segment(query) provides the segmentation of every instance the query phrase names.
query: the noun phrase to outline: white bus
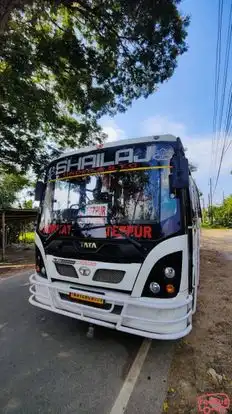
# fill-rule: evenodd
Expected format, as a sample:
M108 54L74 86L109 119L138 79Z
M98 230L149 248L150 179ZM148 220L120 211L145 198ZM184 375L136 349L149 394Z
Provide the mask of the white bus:
M192 316L196 309L197 291L199 280L199 238L201 213L197 188L192 178L180 139L170 135L161 135L121 141L65 153L50 164L45 173L44 180L37 183L36 190L36 199L41 202L35 238L36 250L36 272L30 276L30 303L40 308L87 322L150 338L163 339L176 339L186 335L192 330Z

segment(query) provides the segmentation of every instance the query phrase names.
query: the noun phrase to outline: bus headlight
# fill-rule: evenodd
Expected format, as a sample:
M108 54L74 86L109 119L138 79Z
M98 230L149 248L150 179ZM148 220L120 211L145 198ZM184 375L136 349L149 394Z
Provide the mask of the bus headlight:
M46 277L46 271L44 266L42 266L41 269L41 274L44 276L42 277Z
M175 272L174 268L170 267L166 267L164 270L164 273L167 278L171 279L171 278L175 277Z
M37 246L36 245L35 252L35 268L38 275L44 278L47 278L46 270L41 253Z
M149 286L151 292L155 294L156 294L160 292L160 286L159 284L155 282L151 282Z
M144 285L141 297L153 298L155 300L159 298L168 299L176 297L179 292L181 281L182 273L183 251L177 251L166 255L160 258L153 266L149 273L146 281Z

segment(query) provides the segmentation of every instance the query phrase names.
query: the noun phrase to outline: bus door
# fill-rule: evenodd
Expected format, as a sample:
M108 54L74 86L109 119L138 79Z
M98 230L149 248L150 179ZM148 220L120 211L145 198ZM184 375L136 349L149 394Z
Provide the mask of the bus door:
M193 313L196 311L197 293L199 282L199 276L200 254L200 213L199 206L198 193L194 183L190 178L190 200L192 212L192 245L193 249L192 254L192 263L193 269L192 267L193 301Z

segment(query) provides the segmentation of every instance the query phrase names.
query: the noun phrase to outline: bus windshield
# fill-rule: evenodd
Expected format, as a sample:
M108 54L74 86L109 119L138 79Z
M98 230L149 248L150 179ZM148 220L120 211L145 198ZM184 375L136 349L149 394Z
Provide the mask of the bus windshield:
M114 237L123 238L123 233L139 239L154 239L158 237L167 236L180 230L180 218L179 199L170 194L169 181L170 167L169 169L170 159L173 153L173 148L168 144L159 143L152 146L148 157L145 145L134 148L134 158L125 161L137 161L130 163L119 160L116 165L104 158L105 167L77 169L77 165L84 161L71 162L68 158L65 165L75 165L75 169L69 168L69 173L62 171L60 163L58 174L54 175L55 170L57 174L57 164L53 164L53 173L48 176L39 228L44 234L49 234L60 224L69 223L70 227L78 228L78 235L82 237L109 238ZM87 155L84 160L89 163L91 155ZM112 148L111 153L106 154L112 161ZM125 148L124 160L129 149Z

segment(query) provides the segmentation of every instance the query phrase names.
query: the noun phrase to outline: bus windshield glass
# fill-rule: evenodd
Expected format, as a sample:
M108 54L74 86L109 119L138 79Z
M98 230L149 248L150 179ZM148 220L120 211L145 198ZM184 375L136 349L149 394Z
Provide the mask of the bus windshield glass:
M42 212L39 227L41 233L50 234L59 226L66 226L62 234L66 235L71 234L81 237L106 238L123 238L123 234L139 239L155 239L167 236L181 230L179 199L170 194L169 182L170 166L170 160L173 154L174 150L170 143L157 143L155 144L137 144L133 146L117 146L89 153L80 154L54 161L47 174L45 192L42 207Z

